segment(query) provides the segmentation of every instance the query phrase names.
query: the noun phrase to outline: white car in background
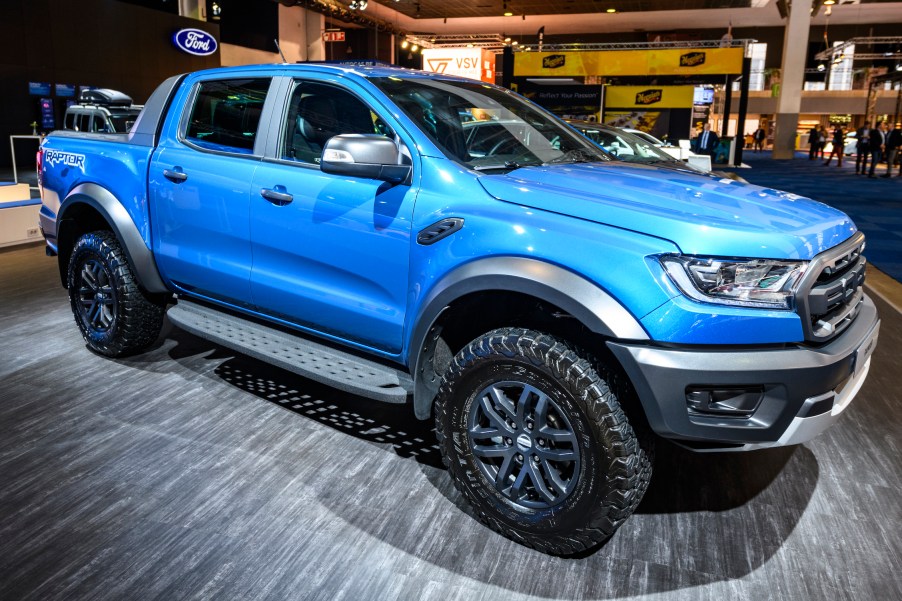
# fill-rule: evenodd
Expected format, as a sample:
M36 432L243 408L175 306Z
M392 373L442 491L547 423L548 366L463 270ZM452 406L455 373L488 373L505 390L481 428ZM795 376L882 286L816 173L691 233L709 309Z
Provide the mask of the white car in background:
M680 145L676 146L667 143L647 133L637 129L629 128L621 128L625 131L639 137L649 143L676 159L690 163L695 167L707 171L711 171L711 166L710 157L691 152L689 140L680 140Z

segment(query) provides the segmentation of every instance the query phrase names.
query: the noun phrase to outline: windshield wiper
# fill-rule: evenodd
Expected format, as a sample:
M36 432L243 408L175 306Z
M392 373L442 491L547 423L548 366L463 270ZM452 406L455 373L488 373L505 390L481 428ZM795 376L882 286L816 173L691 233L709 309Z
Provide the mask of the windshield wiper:
M546 165L562 163L577 163L600 162L604 160L601 156L587 149L582 149L578 148L565 152L561 155L543 163Z
M523 167L538 166L542 164L537 162L528 162L522 163L515 161L507 161L503 164L483 165L474 166L470 167L475 171L500 170L515 170Z

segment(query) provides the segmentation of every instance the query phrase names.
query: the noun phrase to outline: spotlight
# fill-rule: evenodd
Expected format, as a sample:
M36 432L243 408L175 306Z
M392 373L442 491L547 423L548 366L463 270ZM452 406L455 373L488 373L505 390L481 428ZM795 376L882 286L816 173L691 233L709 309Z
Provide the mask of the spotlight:
M417 52L419 48L418 44L414 43L410 48L411 52Z
M507 43L511 41L511 38L509 37L505 37L503 41Z
M822 72L826 70L826 66L822 63L821 63L817 65L817 70L820 72Z
M610 8L606 9L606 11L607 13L612 14L617 12L617 9L615 8Z
M407 40L405 38L401 43L401 47L402 49L406 49L408 46L409 45Z
M506 0L503 4L503 16L508 17L513 16L513 13L508 6Z
M835 4L836 3L835 0L824 0L823 4L826 6L830 6Z

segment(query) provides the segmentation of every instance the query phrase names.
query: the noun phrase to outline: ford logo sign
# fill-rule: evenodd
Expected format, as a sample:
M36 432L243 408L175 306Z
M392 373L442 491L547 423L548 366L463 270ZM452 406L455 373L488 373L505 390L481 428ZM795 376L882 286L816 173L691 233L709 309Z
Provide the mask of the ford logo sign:
M203 30L190 28L180 30L173 35L173 43L180 49L188 53L199 56L206 56L215 53L218 47L216 39L211 35Z

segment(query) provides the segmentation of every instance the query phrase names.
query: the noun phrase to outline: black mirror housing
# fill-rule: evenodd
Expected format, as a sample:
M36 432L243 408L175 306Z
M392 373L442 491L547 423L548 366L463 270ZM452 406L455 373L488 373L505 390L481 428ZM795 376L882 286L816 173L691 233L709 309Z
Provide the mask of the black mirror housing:
M322 154L320 168L325 173L382 180L392 183L401 183L409 177L411 169L410 165L401 164L402 156L396 144L392 139L376 134L343 134L332 137L327 141Z

